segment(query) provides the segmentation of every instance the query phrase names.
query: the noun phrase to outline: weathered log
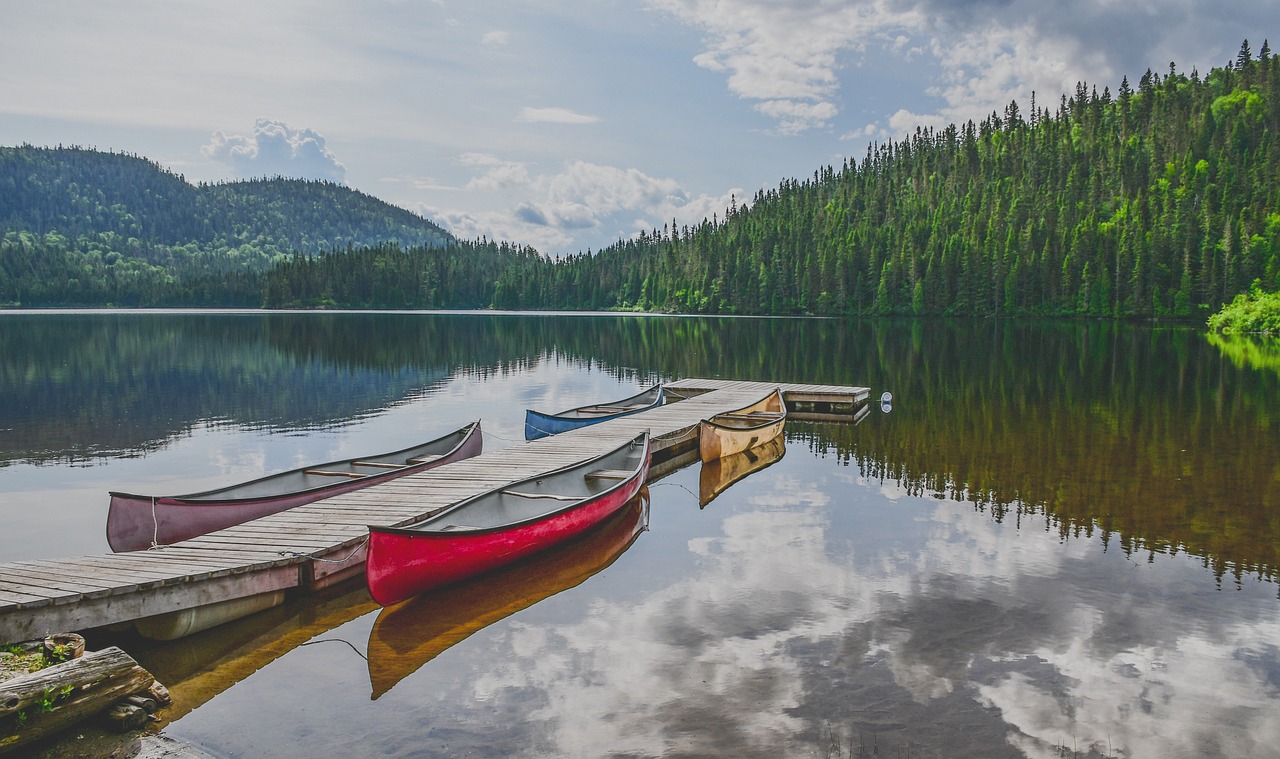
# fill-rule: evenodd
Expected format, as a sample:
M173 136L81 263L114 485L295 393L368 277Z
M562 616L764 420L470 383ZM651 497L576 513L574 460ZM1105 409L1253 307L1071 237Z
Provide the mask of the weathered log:
M0 754L55 733L74 723L99 713L126 696L146 690L155 678L122 650L114 646L99 651L86 653L81 657L0 683Z

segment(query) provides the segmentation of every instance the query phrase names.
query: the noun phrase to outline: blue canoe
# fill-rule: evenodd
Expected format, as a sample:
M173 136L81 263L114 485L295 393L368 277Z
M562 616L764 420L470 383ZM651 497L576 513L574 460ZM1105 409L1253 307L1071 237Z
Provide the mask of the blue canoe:
M631 397L607 403L584 406L553 414L546 414L531 409L526 411L525 434L526 440L534 440L578 428L651 409L662 405L664 401L664 390L662 385L658 384Z

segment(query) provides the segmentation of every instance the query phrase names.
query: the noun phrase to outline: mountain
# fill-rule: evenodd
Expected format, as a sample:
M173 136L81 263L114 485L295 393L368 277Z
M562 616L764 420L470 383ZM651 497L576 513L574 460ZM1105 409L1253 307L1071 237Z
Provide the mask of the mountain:
M0 302L32 305L258 305L259 274L294 254L314 255L326 251L391 243L432 248L453 242L449 234L426 219L361 192L330 182L278 178L196 185L142 157L77 148L0 147Z

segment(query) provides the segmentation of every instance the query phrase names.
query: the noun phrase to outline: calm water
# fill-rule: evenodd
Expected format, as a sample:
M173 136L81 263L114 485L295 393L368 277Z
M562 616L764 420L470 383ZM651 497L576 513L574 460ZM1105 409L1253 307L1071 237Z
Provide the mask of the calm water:
M0 319L0 560L103 552L107 490L187 493L302 464L399 448L482 417L489 450L517 444L525 407L553 410L624 395L657 380L699 376L865 385L895 395L891 413L876 407L858 424L789 423L784 450L764 451L754 471L717 494L716 472L693 464L651 485L647 500L585 541L496 576L381 612L357 583L168 646L121 641L176 694L165 732L223 757L393 756L815 756L1014 757L1280 757L1280 370L1210 344L1194 330L1146 326L436 314L8 314Z

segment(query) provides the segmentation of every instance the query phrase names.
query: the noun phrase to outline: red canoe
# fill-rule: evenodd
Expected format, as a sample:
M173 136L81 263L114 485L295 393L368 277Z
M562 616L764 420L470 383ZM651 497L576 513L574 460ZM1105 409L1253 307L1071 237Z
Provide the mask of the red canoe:
M381 605L391 605L424 592L506 565L573 537L608 518L634 497L646 480L652 454L647 432L617 448L587 461L494 489L451 505L432 517L402 528L370 526L366 575L371 596Z
M214 490L175 496L149 496L112 492L107 521L107 538L112 551L119 552L142 550L156 544L165 545L194 537L315 501L478 455L482 451L483 438L478 421L435 440L399 451L313 465Z
M581 583L612 564L648 526L648 494L642 489L622 510L576 539L562 543L526 560L480 577L416 596L400 604L385 608L377 616L367 642L368 666L374 701L447 649L496 622Z

